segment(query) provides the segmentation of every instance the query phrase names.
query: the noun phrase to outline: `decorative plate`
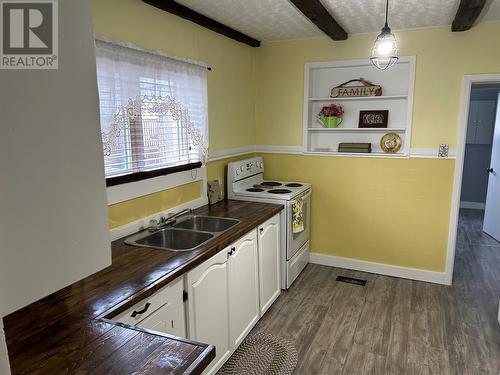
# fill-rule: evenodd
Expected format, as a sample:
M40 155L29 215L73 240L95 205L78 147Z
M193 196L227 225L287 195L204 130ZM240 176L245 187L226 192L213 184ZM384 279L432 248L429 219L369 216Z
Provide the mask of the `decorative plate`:
M380 145L382 149L385 153L395 153L399 151L402 145L402 141L399 135L395 133L387 133L382 137L380 141Z

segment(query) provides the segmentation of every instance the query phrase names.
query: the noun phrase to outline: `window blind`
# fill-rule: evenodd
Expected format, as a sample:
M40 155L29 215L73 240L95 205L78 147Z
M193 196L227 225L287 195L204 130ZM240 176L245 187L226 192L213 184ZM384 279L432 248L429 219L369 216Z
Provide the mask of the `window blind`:
M148 176L146 172L166 169L179 170L180 166L199 164L202 159L200 146L193 138L201 138L207 143L208 138L207 119L207 71L204 67L160 55L96 39L96 59L100 112L101 128L103 139L105 174L108 179L120 176L137 174ZM154 111L155 101L163 102L164 98L169 98L178 105L171 111ZM188 114L191 128L187 128L178 115L180 108ZM132 101L135 105L134 115L129 114ZM117 118L123 119L125 113L126 121L117 122ZM193 137L194 130L200 137Z

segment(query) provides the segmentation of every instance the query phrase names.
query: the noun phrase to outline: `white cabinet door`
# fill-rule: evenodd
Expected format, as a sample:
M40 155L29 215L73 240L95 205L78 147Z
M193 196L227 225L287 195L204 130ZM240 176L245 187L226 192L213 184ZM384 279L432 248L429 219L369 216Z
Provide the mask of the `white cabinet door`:
M188 298L187 302L188 306L188 318L189 338L193 340L214 345L216 349L216 357L205 371L205 374L215 372L227 359L231 353L231 349L229 343L229 332L228 285L228 249L220 252L194 269L188 272L186 278Z
M233 349L237 348L251 329L259 319L259 292L258 269L257 240L256 230L253 230L235 243L231 248L230 253L228 274L229 302L229 316L230 338L231 345Z
M258 230L258 244L259 266L260 301L260 314L263 315L278 297L281 291L280 280L280 239L279 216L278 214L260 226Z

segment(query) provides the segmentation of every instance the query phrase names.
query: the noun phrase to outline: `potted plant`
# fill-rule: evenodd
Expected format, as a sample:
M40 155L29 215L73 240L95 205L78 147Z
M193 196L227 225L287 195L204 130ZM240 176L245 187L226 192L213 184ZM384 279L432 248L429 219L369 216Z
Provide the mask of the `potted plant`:
M343 106L333 103L323 107L320 112L318 116L320 120L324 127L329 128L336 128L342 123L344 111L342 107Z

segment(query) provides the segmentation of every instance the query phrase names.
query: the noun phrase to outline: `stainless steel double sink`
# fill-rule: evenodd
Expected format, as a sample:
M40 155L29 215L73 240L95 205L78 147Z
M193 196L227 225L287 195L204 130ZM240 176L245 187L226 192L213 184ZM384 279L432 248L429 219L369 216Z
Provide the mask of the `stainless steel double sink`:
M153 231L145 230L127 238L124 243L131 245L156 248L174 251L189 251L194 250L228 230L239 223L240 221L236 219L211 216L191 215L180 219L176 222L163 228Z

